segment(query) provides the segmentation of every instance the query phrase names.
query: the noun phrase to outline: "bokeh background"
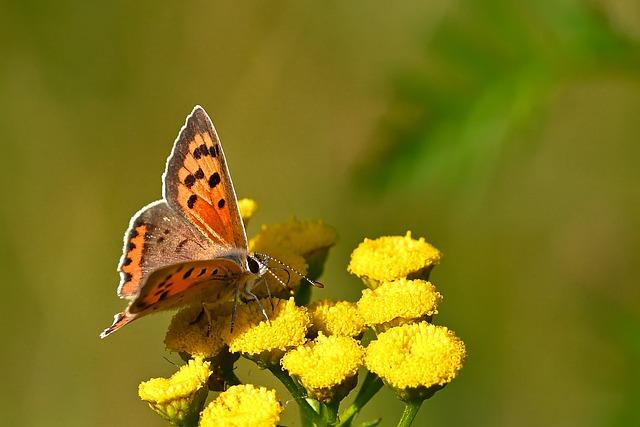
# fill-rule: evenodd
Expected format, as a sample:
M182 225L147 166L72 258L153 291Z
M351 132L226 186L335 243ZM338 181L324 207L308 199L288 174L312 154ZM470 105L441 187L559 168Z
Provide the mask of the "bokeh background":
M0 268L2 272L0 378L0 420L10 426L62 426L165 425L136 396L138 381L174 372L162 342L169 315L159 315L137 322L102 342L97 334L124 305L115 295L122 234L132 213L160 195L160 176L176 133L196 102L205 106L219 130L239 196L256 198L261 210L248 229L251 235L263 223L282 222L291 217L323 219L337 228L341 237L328 262L321 297L357 299L361 285L345 271L350 252L363 238L410 231L426 237L446 255L431 277L446 297L436 321L455 330L468 344L469 359L459 378L422 407L416 425L485 426L640 426L640 293L638 278L640 239L640 4L634 0L601 1L551 0L516 2L505 0L215 2L3 0L0 4L0 193ZM389 392L381 392L359 419L384 418L383 425L395 425L402 406ZM273 385L269 377L248 363L239 370L240 378ZM286 425L296 425L296 407L289 403Z

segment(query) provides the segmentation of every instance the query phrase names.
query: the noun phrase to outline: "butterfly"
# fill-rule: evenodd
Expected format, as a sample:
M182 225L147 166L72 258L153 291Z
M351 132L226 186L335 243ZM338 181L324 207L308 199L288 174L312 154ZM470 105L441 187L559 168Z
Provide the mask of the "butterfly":
M129 301L125 310L115 315L113 323L99 335L104 338L134 320L152 313L207 302L237 301L240 293L247 294L260 303L251 290L269 269L267 265L269 256L249 252L245 229L239 210L236 195L218 135L208 115L202 107L196 106L186 120L175 141L163 175L163 198L144 207L133 216L124 237L123 253L118 266L121 280L117 290L118 296Z

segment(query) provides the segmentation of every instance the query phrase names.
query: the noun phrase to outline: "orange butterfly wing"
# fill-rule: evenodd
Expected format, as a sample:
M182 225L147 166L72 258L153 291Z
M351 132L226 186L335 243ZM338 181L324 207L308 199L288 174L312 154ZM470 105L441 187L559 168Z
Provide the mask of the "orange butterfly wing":
M133 216L125 236L125 245L118 269L122 275L117 295L130 301L126 310L116 315L113 324L100 335L105 337L135 319L154 312L206 301L223 301L234 292L237 278L247 271L245 256L248 250L244 226L239 213L235 192L217 134L208 116L201 107L196 106L178 135L163 176L163 199L146 206Z
M206 301L215 301L224 300L235 292L235 287L225 286L231 281L242 273L241 267L234 261L222 258L211 260L187 262L167 267L156 271L150 275L140 293L132 303L128 311L134 314L143 312L150 308L157 310L164 310ZM211 282L198 289L196 285L206 282Z
M146 279L136 295L132 299L129 305L123 312L116 314L113 324L101 333L102 339L133 320L158 311L173 309L202 302L213 302L222 303L231 299L235 291L234 287L227 286L232 283L242 274L242 268L234 261L223 258L219 258L211 260L193 261L164 267L154 271Z
M170 265L188 261L212 259L217 256L219 249L199 231L188 224L186 220L167 205L164 199L147 205L132 217L129 227L125 234L123 253L119 263L118 270L121 274L121 279L117 294L122 298L132 299L138 294L140 289L144 284L149 274L158 269Z
M163 179L163 190L164 198L171 207L185 216L189 222L193 224L215 243L227 247L247 250L247 239L237 204L237 199L219 139L209 117L200 106L196 106L187 119L177 138L171 155L168 160Z

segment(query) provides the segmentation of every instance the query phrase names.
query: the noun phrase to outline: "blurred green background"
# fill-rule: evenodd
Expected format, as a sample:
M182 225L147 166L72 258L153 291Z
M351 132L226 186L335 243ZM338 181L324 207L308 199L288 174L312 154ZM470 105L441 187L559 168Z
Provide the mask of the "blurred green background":
M455 330L468 344L469 358L459 378L423 406L416 425L487 426L640 426L640 293L637 270L640 247L640 4L634 0L602 1L543 0L526 2L499 0L368 1L184 2L5 1L0 2L0 168L2 200L0 215L0 268L3 272L0 419L7 426L62 426L165 425L136 396L138 381L175 371L164 357L163 338L169 315L158 315L136 323L101 342L97 335L124 305L115 295L122 234L132 213L160 196L160 175L177 131L196 102L205 106L219 130L239 196L256 198L261 210L248 231L292 217L325 219L341 234L327 267L322 297L357 299L360 283L345 272L350 252L365 237L406 233L426 237L446 255L431 277L446 298L436 321ZM389 392L381 392L359 420L384 417L383 425L395 425L402 406ZM269 377L247 362L238 371L242 379L268 384ZM296 407L290 402L284 424L296 425Z

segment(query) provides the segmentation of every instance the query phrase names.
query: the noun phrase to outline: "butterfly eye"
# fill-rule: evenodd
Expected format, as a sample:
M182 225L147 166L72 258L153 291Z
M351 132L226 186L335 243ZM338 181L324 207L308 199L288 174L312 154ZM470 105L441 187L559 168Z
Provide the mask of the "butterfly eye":
M249 269L250 272L255 274L259 273L260 268L258 262L253 258L249 256L247 256L247 261Z

